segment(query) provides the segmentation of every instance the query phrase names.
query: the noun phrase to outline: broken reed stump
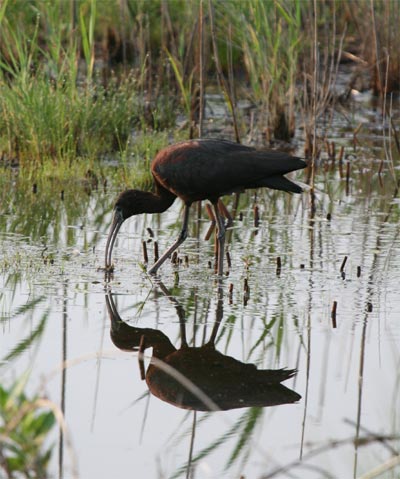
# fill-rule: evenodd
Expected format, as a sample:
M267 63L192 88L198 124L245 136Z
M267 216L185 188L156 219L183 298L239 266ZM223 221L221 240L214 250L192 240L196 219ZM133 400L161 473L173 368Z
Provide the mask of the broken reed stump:
M148 263L148 257L147 246L146 241L142 241L143 254L144 262L144 263Z
M350 162L348 161L346 165L346 196L348 196L350 191L350 185L349 187L350 179Z
M346 256L345 255L341 265L340 270L341 275L342 279L345 279L345 272L344 270L348 257Z
M359 124L353 132L353 138L354 152L356 149L358 141L357 134L358 134L360 130L363 125L361 122Z
M344 267L346 266L347 261L347 257L346 255L343 259L342 264L340 267L340 272L342 273L344 271Z
M231 267L231 259L229 251L227 251L226 254L227 263L229 270Z
M276 275L279 276L280 276L281 272L281 257L278 256L276 260Z
M233 290L234 286L233 283L230 283L229 288L229 292L228 296L229 304L232 304L233 300Z
M258 228L259 226L260 221L259 212L259 208L256 204L254 207L254 227Z
M338 161L339 175L341 179L344 177L343 168L343 158L340 158L339 163Z
M332 307L331 314L332 326L333 328L337 328L336 316L337 308L337 301L334 301Z
M338 158L339 163L342 163L344 154L344 146L341 146L339 151Z
M342 178L342 169L344 150L344 146L340 146L338 154L337 152L335 141L330 142L326 140L325 145L328 156L329 161L325 162L325 171L334 171L336 162L338 159L339 173Z
M159 252L158 243L156 240L154 243L154 260L157 261L158 261L159 257Z
M384 188L384 185L382 177L382 172L384 164L384 162L385 161L381 160L379 168L378 173L379 184L382 189Z
M244 280L244 287L243 302L244 306L246 306L248 301L250 297L250 289L248 284L248 280L246 277Z
M328 155L328 159L331 160L332 167L334 167L336 156L336 145L334 141L330 142L327 140L326 139L325 144L326 150Z

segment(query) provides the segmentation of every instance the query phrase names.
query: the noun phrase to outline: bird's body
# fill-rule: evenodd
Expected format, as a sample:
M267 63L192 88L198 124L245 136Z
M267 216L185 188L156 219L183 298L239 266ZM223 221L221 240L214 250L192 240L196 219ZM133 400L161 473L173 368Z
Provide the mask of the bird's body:
M158 350L153 347L153 356L145 375L146 382L152 394L162 400L181 408L202 411L210 410L210 403L222 410L245 407L264 407L297 402L302 398L298 393L280 383L293 377L297 371L292 369L258 369L254 364L242 362L215 349L214 344L207 344L201 347L187 347L176 350L162 357L157 356ZM203 396L198 395L197 388L205 395L208 401L204 401ZM196 390L191 389L192 384ZM148 340L146 335L143 340Z
M159 152L152 161L151 170L155 185L155 193L144 192L137 190L127 190L120 195L116 202L114 219L107 243L106 252L106 268L110 268L112 248L118 231L123 221L133 215L143 213L160 213L169 208L178 196L185 204L185 212L182 230L178 239L149 271L154 274L161 265L186 238L189 209L193 201L208 200L213 204L218 227L219 250L218 273L222 273L224 225L217 207L218 200L221 196L251 188L266 187L300 194L301 187L284 177L284 174L306 167L306 163L299 158L275 150L261 150L224 140L212 139L190 140L169 146Z
M202 411L211 410L215 408L223 410L247 407L264 407L297 402L302 398L298 393L280 383L293 377L297 371L293 369L258 369L256 365L242 362L217 350L214 342L223 314L214 325L212 337L207 343L199 347L188 346L186 342L185 313L178 315L181 326L181 346L178 350L160 329L142 328L124 322L120 316L110 291L106 296L106 304L111 322L110 336L112 341L120 350L131 351L138 350L142 369L142 377L146 382L152 394L162 400L181 408ZM143 360L144 351L148 348L152 348L152 358L146 371Z
M151 165L151 170L154 178L157 183L180 198L187 204L206 199L214 203L222 196L250 188L267 187L300 193L302 188L281 176L296 169L304 168L304 161L282 152L270 150L259 150L229 141L208 139L182 142L160 151L154 159Z

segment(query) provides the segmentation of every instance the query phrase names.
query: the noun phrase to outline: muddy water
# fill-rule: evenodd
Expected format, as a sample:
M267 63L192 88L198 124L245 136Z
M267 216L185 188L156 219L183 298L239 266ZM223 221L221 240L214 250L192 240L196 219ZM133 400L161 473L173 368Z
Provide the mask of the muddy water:
M337 165L319 169L316 182L316 214L311 218L309 192L294 197L278 192L259 191L241 195L227 245L232 264L222 282L222 299L213 272L213 241L203 241L210 224L206 214L193 211L190 238L179 250L180 264L166 263L160 271L161 285L143 271L142 241L146 241L151 263L155 240L161 250L173 241L178 232L181 206L177 201L166 214L132 218L122 227L114 253L115 273L107 283L102 272L105 242L115 191L92 191L90 196L67 195L49 202L50 192L25 193L17 188L10 189L2 206L0 275L1 287L1 383L9 384L27 370L31 371L26 387L27 394L42 393L63 410L67 429L62 441L55 431L49 440L55 443L50 470L51 477L187 477L191 466L200 478L263 477L363 477L398 453L400 422L400 346L400 270L399 203L387 161L384 166L381 185L377 174L384 150L363 140L354 153L352 140L345 137L338 140L345 146L351 168L348 183ZM225 368L244 367L238 381L248 380L249 397L262 394L268 407L248 406L231 391L228 398L235 408L227 411L195 412L175 406L152 395L140 371L148 368L152 349L145 349L143 362L138 361L138 348L143 335L151 347L159 341L179 351L182 345L199 347L215 337L215 353L202 354L205 370L221 367L228 356L240 362ZM260 394L251 378L255 369L244 364L255 364L260 369L296 368L299 373L283 382L287 389L301 395L301 399L271 389ZM225 200L230 211L235 208L235 197ZM254 205L259 208L260 224L254 222ZM286 402L272 407L268 402ZM194 375L202 368L193 366Z

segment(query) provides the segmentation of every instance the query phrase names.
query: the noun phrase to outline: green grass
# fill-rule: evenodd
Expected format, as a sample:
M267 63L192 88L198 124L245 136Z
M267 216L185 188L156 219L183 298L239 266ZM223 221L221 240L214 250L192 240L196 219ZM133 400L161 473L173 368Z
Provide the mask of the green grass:
M283 1L269 1L255 0L251 2L232 2L229 14L229 24L234 26L233 38L237 48L241 48L244 65L248 75L250 86L250 94L253 101L260 106L260 110L265 114L267 119L266 124L269 136L289 141L294 133L295 82L297 73L298 57L304 34L301 27L301 12L302 2L298 0L289 2ZM224 12L220 11L221 17Z
M1 421L0 432L0 452L2 459L0 467L1 476L9 478L18 477L47 477L47 469L54 446L46 445L50 433L57 421L50 401L38 397L28 398L23 391L27 378L25 374L10 387L0 386L0 417Z
M161 132L165 139L176 126L178 115L188 120L180 135L195 134L200 76L199 1L125 0L81 0L74 2L54 2L42 0L4 0L0 9L0 162L17 164L33 176L47 171L50 163L60 177L90 168L100 175L104 159L119 157L125 183L132 182L129 157L133 142L147 134L151 138ZM296 122L303 120L305 141L315 135L312 127L320 116L334 107L329 94L335 80L335 55L343 46L351 51L357 40L363 41L356 53L367 63L377 94L379 85L394 89L398 75L399 56L397 51L399 7L396 3L360 1L356 4L336 1L316 3L311 1L289 0L256 0L241 2L233 1L203 1L205 90L213 92L218 84L232 116L236 110L233 99L248 98L256 107L256 121L267 140L280 139L290 141L296 131ZM239 123L240 136L249 129L243 117ZM214 29L210 27L211 6Z
M98 84L93 83L77 88L71 80L65 83L61 77L53 82L41 72L32 77L18 76L11 82L0 81L0 129L6 133L2 139L3 154L10 159L16 158L22 167L37 167L43 165L46 160L63 161L68 167L81 156L91 160L120 149L127 141L132 130L139 122L139 108L135 85L135 80L128 75L122 82L112 79L106 88Z
M47 171L50 162L67 172L77 163L83 163L85 168L97 166L98 160L110 155L125 155L133 132L139 131L164 129L174 123L175 116L166 95L162 92L149 104L144 94L140 71L131 70L119 75L108 69L106 78L102 77L103 69L95 67L95 49L96 1L79 2L79 25L76 33L66 26L72 11L63 7L58 10L49 2L28 2L4 3L0 21L3 28L0 62L0 153L6 163L13 162L31 173L38 171ZM57 174L62 177L62 170Z

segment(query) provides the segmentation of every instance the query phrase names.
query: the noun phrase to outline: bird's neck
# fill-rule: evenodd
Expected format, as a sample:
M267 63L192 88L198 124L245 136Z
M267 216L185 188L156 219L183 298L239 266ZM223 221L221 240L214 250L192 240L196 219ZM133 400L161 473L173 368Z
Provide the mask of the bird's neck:
M160 360L177 350L166 335L160 331L150 328L137 328L126 323L118 317L111 316L111 329L110 334L113 342L120 350L129 351L136 350L139 346L144 336L144 348L153 347L153 356Z
M162 360L170 354L176 351L176 348L175 348L167 337L164 337L162 341L153 342L152 346L153 348L153 354L152 356L160 360Z
M167 210L173 203L177 196L171 192L160 185L160 184L156 183L156 193L149 193L146 202L147 202L146 207L146 212L151 213L161 213Z

